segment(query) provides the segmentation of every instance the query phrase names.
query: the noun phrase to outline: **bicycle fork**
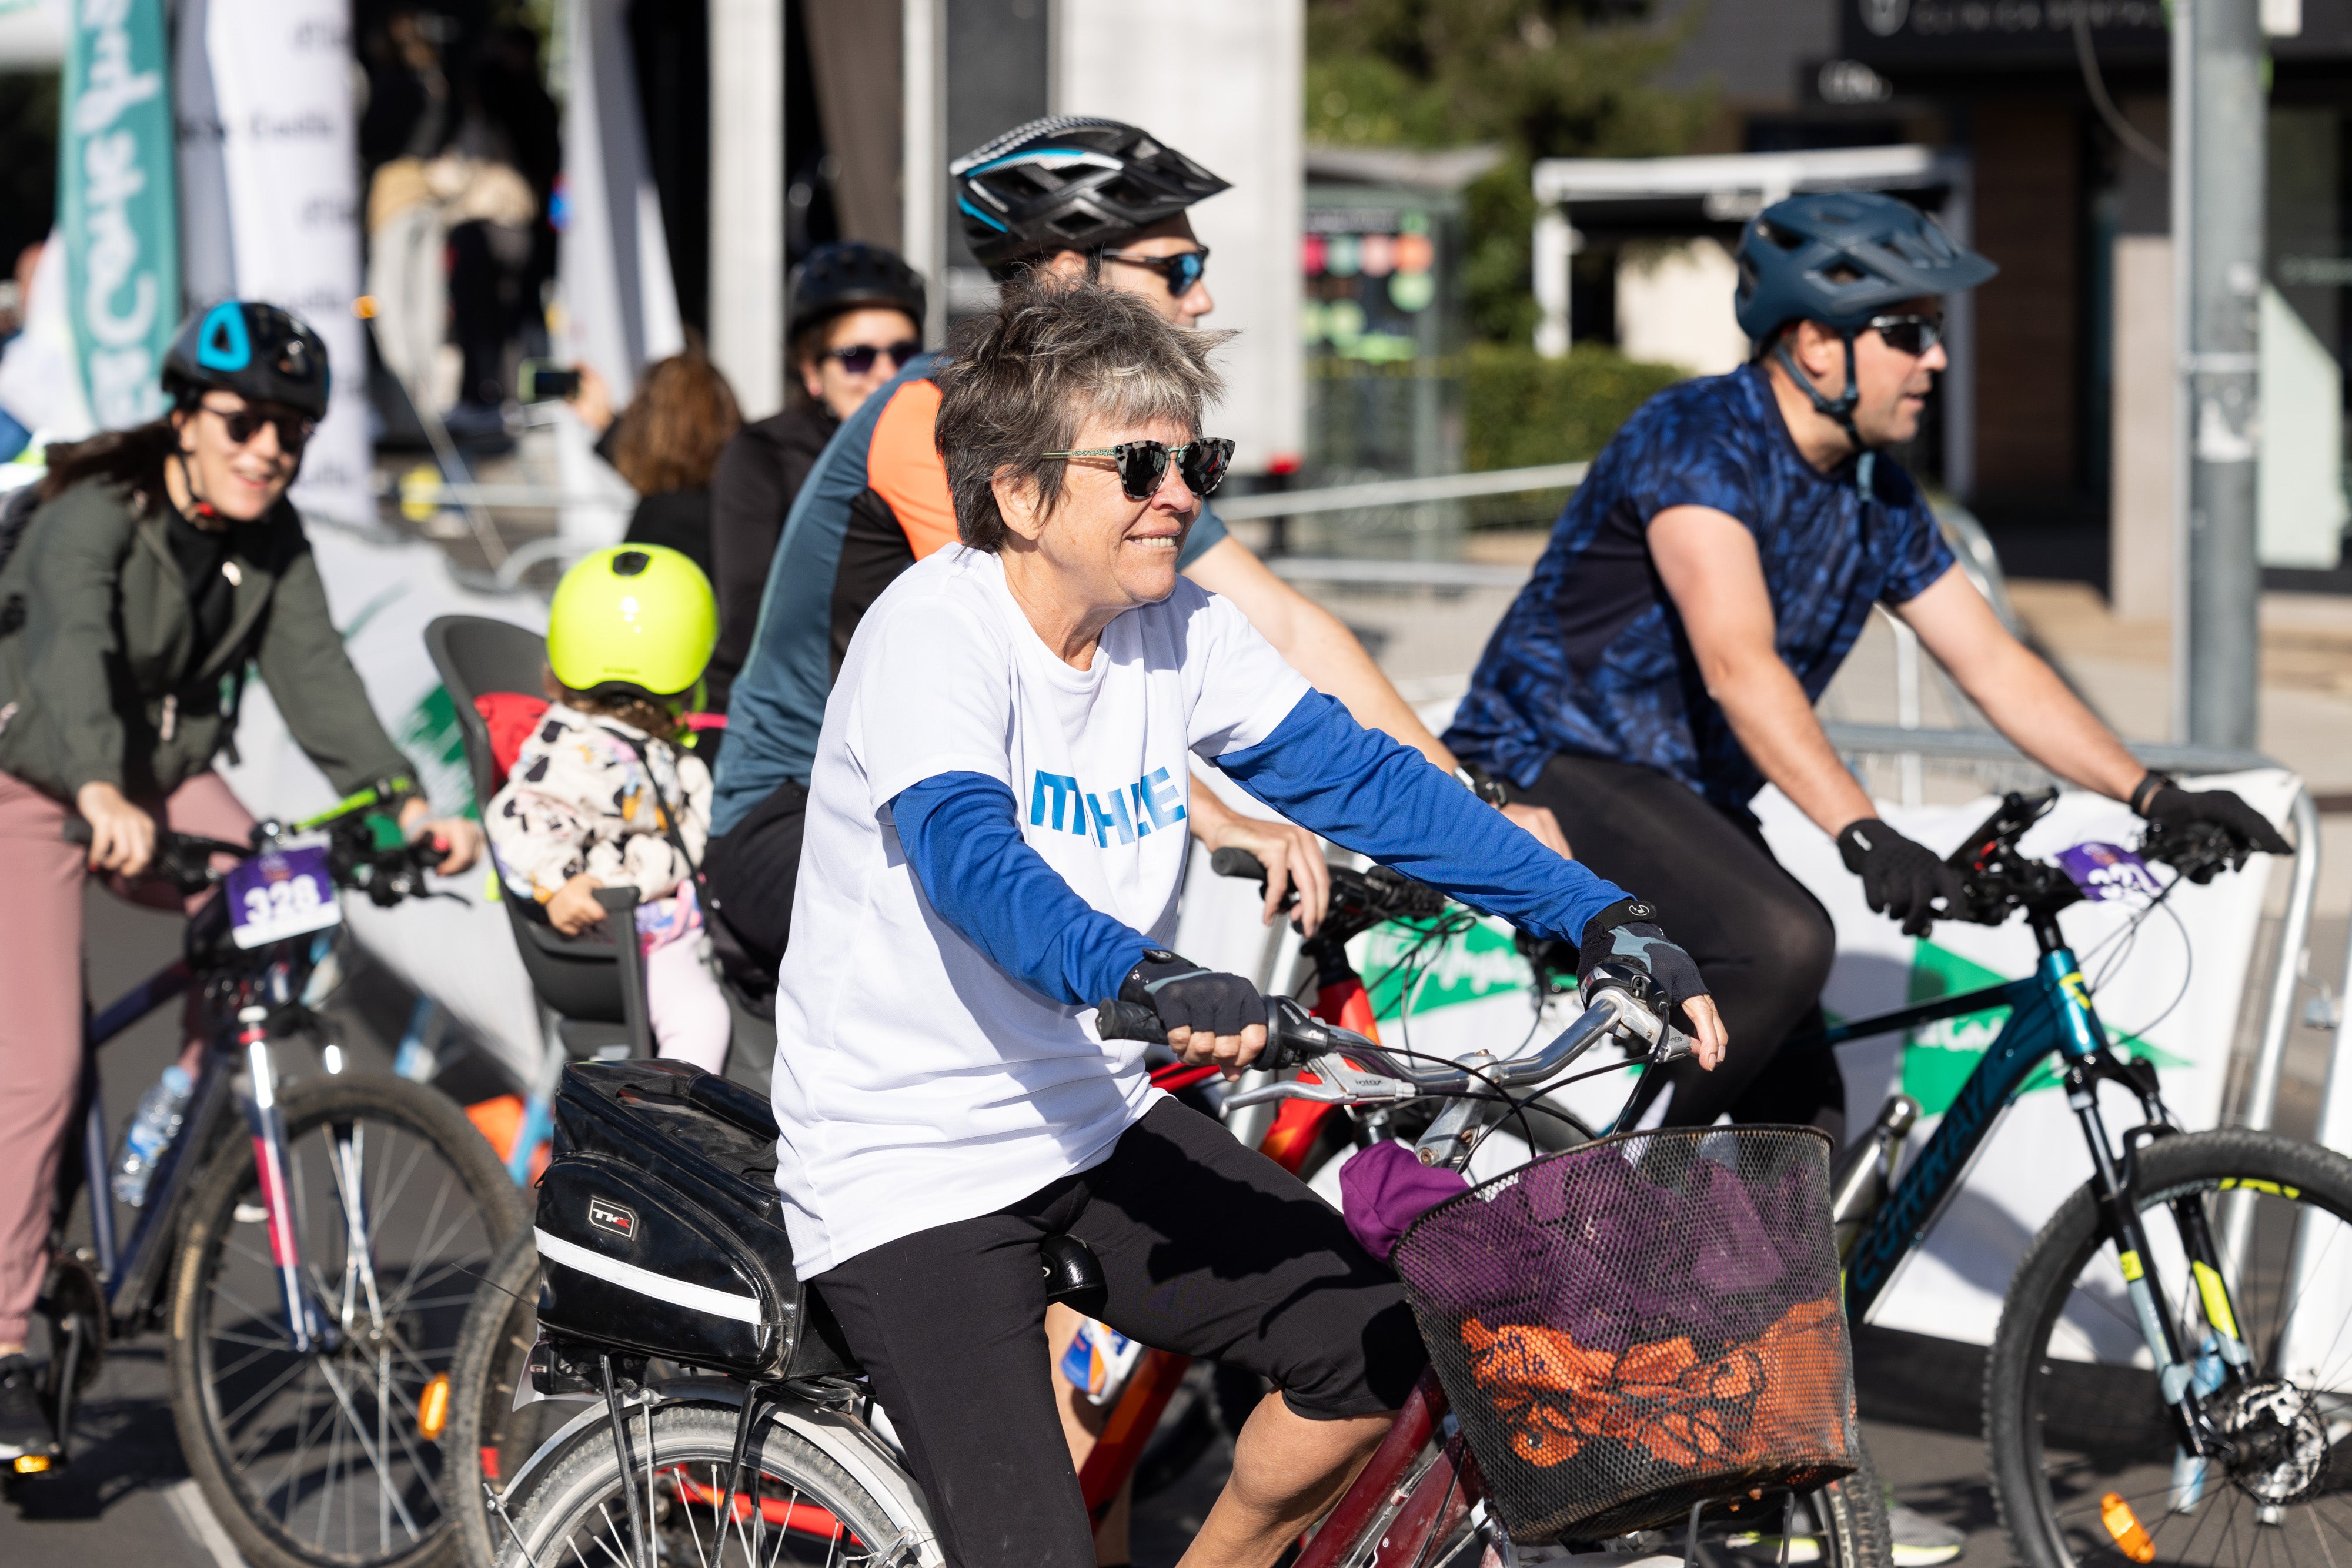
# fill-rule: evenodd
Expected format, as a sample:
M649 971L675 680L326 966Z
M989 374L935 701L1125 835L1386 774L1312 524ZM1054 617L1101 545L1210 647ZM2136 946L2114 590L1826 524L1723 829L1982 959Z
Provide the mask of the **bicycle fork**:
M307 1354L316 1350L324 1326L316 1320L302 1281L299 1231L288 1183L287 1131L282 1110L278 1103L276 1077L266 1030L267 1009L254 1005L240 1009L238 1042L246 1052L250 1085L246 1109L268 1235L271 1257L295 1352Z
M2095 1097L2098 1072L2079 1061L2067 1073L2068 1103L2081 1123L2095 1167L2093 1184L2100 1231L2113 1248L2128 1300L2157 1372L2160 1396L2172 1416L2178 1444L2171 1506L2175 1512L2191 1512L2201 1499L2206 1465L2215 1458L2226 1458L2233 1447L2204 1414L2203 1399L2227 1383L2250 1377L2254 1363L2241 1333L2209 1218L2195 1195L2176 1199L2169 1205L2207 1326L2206 1341L2193 1352L2184 1350L2161 1280L2149 1262L2153 1253L2129 1184L2114 1157ZM2148 1104L2152 1123L2160 1112Z

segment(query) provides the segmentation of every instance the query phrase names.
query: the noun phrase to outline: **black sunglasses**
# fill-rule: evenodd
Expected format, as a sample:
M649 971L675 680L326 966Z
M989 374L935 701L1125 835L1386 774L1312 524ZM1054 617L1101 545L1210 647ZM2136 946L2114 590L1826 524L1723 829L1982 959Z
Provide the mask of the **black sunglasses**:
M838 361L851 374L861 375L872 371L878 358L888 357L894 370L903 366L922 351L920 342L911 340L904 340L884 347L868 344L858 344L828 350L827 356Z
M1875 317L1867 323L1867 327L1877 331L1885 344L1900 353L1912 357L1921 357L1938 344L1945 329L1941 317L1918 314L1902 314Z
M1100 258L1158 272L1173 296L1180 298L1201 282L1210 253L1208 248L1201 247L1166 256L1152 256L1107 250L1100 253Z
M315 423L291 413L266 413L249 406L229 413L209 404L199 404L204 411L220 419L232 444L240 447L249 444L266 424L275 427L281 450L289 455L299 455L315 429Z
M1109 457L1115 462L1124 493L1129 500L1146 500L1156 493L1173 458L1187 487L1198 497L1206 498L1219 487L1227 471L1235 444L1230 438L1199 438L1173 448L1157 440L1129 441L1108 448L1079 449L1043 454L1047 458Z

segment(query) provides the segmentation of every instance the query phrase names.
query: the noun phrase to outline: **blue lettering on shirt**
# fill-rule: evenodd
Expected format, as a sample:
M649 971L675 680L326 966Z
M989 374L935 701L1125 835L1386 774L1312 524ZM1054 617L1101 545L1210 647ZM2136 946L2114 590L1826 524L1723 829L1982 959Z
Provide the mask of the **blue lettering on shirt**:
M1047 794L1051 790L1051 829L1060 831L1064 828L1066 802L1070 809L1071 830L1083 837L1087 831L1083 808L1078 805L1081 793L1076 778L1037 770L1034 775L1031 825L1046 825Z
M1131 783L1099 793L1085 791L1076 777L1033 769L1029 824L1056 831L1066 831L1094 839L1098 847L1109 848L1115 834L1118 844L1132 844L1155 831L1185 821L1188 812L1179 797L1180 787L1163 766Z

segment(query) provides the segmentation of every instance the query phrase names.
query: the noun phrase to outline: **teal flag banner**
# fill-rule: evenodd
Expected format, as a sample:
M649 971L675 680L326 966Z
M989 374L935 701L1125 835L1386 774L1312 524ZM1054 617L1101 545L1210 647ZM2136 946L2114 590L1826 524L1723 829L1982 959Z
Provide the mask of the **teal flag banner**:
M70 0L59 139L59 210L68 256L69 318L91 413L100 428L122 428L157 417L166 405L157 379L180 309L173 129L169 99L165 0Z

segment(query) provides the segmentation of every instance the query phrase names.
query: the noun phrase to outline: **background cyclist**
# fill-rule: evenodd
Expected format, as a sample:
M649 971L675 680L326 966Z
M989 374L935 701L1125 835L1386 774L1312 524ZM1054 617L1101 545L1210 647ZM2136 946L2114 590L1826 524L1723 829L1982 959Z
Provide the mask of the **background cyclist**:
M709 702L721 712L749 651L772 559L787 516L812 467L840 424L920 350L927 295L921 279L895 251L851 240L816 246L791 275L789 339L795 383L786 410L745 426L725 447L713 482L712 576L719 604L719 640L710 663Z
M1698 960L1738 1045L1722 1072L1654 1074L1650 1116L1675 1126L1733 1120L1811 1122L1843 1136L1843 1088L1831 1051L1763 1069L1792 1029L1812 1016L1834 952L1828 915L1773 859L1747 805L1769 779L1835 841L1871 903L1916 935L1957 901L1958 880L1935 853L1886 826L1827 739L1811 706L1851 649L1874 601L1897 612L2002 734L2051 772L2165 822L2215 821L2271 853L2287 850L2274 828L2231 792L2188 792L2142 767L2046 664L2011 635L1956 565L1914 480L1881 450L1915 435L1935 372L1945 367L1939 297L1980 284L1997 270L1907 204L1875 193L1792 196L1759 214L1740 240L1738 317L1756 352L1743 369L1673 386L1643 406L1606 446L1560 518L1532 578L1491 638L1447 741L1557 813L1583 857L1603 876L1633 876Z
M1178 580L1177 544L1231 450L1202 436L1201 408L1218 391L1207 334L1176 331L1129 295L1085 285L1011 287L997 310L965 326L938 417L962 540L901 575L859 626L825 715L811 785L801 922L782 971L772 1097L786 1151L777 1176L796 1270L818 1284L905 1444L950 1561L963 1568L1092 1563L1092 1532L1045 1379L1041 1238L1076 1236L1103 1264L1107 1322L1140 1342L1240 1364L1276 1384L1240 1434L1233 1475L1185 1561L1265 1567L1326 1507L1383 1432L1424 1359L1399 1287L1297 1179L1149 1086L1140 1045L1097 1039L1090 1009L1113 994L1154 1009L1181 1055L1238 1073L1265 1044L1264 1000L1245 978L1206 972L1159 946L1174 926L1192 756L1337 841L1536 930L1643 967L1687 1014L1707 1062L1720 1059L1722 1031L1693 964L1622 891L1541 847L1415 753L1358 723L1288 666L1230 602Z
M159 819L175 831L243 842L254 823L210 766L230 739L247 665L258 673L297 741L339 791L408 776L410 766L383 731L345 653L296 510L285 498L312 426L328 407L327 348L309 327L275 307L231 300L186 323L167 353L163 382L175 406L162 421L50 450L39 503L0 570L0 878L12 915L0 959L0 1459L46 1448L51 1440L23 1354L30 1311L42 1283L60 1150L82 1071L82 883L88 872L109 873L117 890L173 908L180 895L158 883L133 889L152 860ZM426 801L412 794L398 813L412 835L436 834L446 847L444 872L464 870L478 854L479 831L466 820L429 821ZM89 820L94 838L86 856L60 836L69 810Z
M758 632L737 681L719 774L709 875L731 930L772 967L789 936L805 796L824 700L861 616L899 572L956 539L956 519L933 427L941 395L932 374L938 356L923 356L846 420L810 477L788 538L773 556ZM1202 272L1208 259L1184 213L1228 185L1142 130L1113 120L1064 117L1036 120L1007 131L951 164L968 241L1000 281L1036 270L1134 296L1167 322L1191 329L1214 308ZM1276 576L1203 507L1181 542L1179 565L1191 580L1232 601L1292 666L1355 715L1453 771L1456 759L1418 719L1342 622ZM1191 826L1214 848L1229 842L1250 850L1269 866L1268 913L1296 877L1304 917L1310 929L1328 894L1319 850L1304 832L1224 810L1206 790L1198 790ZM1514 806L1509 816L1561 853L1568 848L1548 811Z

